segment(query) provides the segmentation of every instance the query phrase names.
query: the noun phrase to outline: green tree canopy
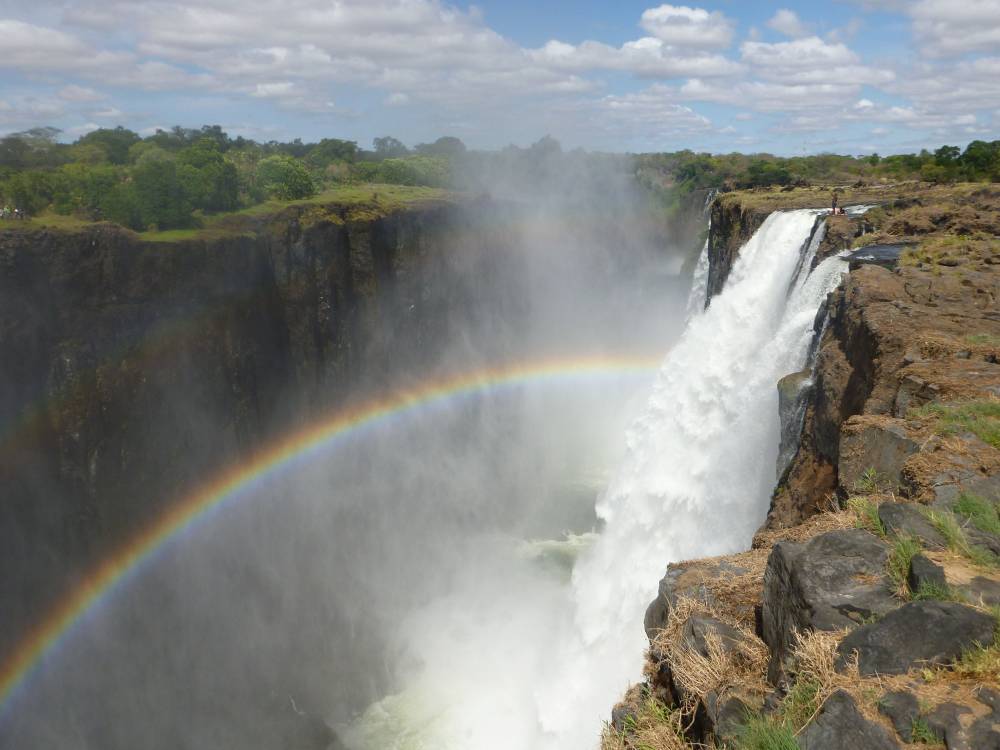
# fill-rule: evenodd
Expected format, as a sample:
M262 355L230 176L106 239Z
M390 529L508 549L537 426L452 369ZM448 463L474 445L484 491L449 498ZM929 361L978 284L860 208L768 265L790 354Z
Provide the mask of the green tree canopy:
M276 155L262 159L257 168L257 187L268 196L285 200L291 200L309 197L316 193L316 188L308 171L300 161L288 156Z
M103 128L91 132L78 139L76 144L86 144L95 145L104 149L107 154L107 159L110 163L118 165L127 164L129 156L129 150L132 145L140 141L140 137L134 132L119 126L113 129Z

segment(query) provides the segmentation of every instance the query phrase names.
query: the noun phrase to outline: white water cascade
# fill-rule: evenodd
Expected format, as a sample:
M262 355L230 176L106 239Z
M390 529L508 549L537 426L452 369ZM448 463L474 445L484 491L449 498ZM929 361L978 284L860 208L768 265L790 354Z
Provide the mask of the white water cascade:
M516 557L483 545L469 565L469 586L411 618L405 628L410 653L422 664L407 690L376 705L346 736L352 748L418 748L422 750L579 750L596 747L602 723L629 683L640 680L644 648L643 613L668 562L734 552L747 548L766 511L773 483L779 436L776 381L805 365L816 311L847 265L834 256L808 274L818 242L807 243L819 212L804 210L772 214L742 249L723 290L706 309L690 313L685 332L663 362L645 408L626 435L626 456L596 508L605 525L597 541L578 558L570 584L543 580L517 566ZM705 295L696 282L691 298Z
M825 260L810 274L801 274L789 291L797 266L810 267L815 243L804 249L818 212L804 210L772 214L741 251L723 290L703 314L694 316L677 345L666 357L645 410L626 435L627 456L597 508L606 525L599 541L576 566L573 577L574 628L561 642L559 663L550 682L538 689L539 713L548 741L542 746L563 749L592 746L602 720L629 682L640 678L645 640L642 617L668 562L730 553L747 548L766 511L773 480L779 433L776 380L804 366L816 311L846 266L838 257Z

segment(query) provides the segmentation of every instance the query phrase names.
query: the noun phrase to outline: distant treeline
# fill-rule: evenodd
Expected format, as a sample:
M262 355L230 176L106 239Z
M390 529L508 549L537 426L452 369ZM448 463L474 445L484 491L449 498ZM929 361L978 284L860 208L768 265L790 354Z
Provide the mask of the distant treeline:
M123 127L94 130L71 144L58 142L58 129L38 128L0 138L0 202L30 215L47 210L94 220L107 220L139 230L197 226L200 214L232 211L271 199L288 200L307 198L332 185L353 182L376 182L407 185L446 186L451 183L450 158L466 149L457 138L443 138L410 150L393 137L375 138L371 152L360 148L354 141L327 138L311 144L300 141L260 143L240 137L232 138L217 125L197 129L175 128L145 137Z
M391 136L375 138L369 151L350 140L326 138L314 143L272 141L265 143L228 135L219 125L208 125L198 129L176 127L143 137L123 127L98 129L71 143L59 143L60 130L40 127L0 138L0 203L30 215L48 211L93 220L108 220L138 230L197 226L203 214L233 211L271 199L288 200L307 198L338 184L374 183L490 190L490 179L508 183L511 173L525 174L542 169L577 169L581 163L590 171L630 172L663 205L676 208L686 194L698 189L803 184L841 184L863 181L918 179L931 181L984 180L1000 181L1000 141L974 141L963 150L950 146L908 155L851 157L827 154L794 158L741 154L713 155L688 151L635 155L563 153L557 141L547 136L528 148L509 147L494 153L468 151L458 138L446 137L410 148ZM566 179L569 190L577 181Z

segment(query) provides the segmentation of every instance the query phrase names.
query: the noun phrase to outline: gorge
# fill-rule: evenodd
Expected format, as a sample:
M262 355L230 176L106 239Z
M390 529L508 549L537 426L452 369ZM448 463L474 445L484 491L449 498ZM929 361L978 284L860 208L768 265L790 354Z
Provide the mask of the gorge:
M677 609L675 585L654 586L668 563L747 551L759 527L796 527L870 469L913 498L936 486L994 491L995 454L976 447L978 464L936 484L883 447L886 429L909 431L899 394L926 404L946 391L986 393L997 384L995 341L949 350L939 329L934 348L885 343L900 332L892 311L933 322L917 305L964 305L950 285L975 291L962 313L989 337L997 326L995 266L983 259L971 282L934 278L931 284L866 264L852 270L840 255L865 217L825 217L818 196L776 195L783 204L761 208L750 196L720 195L709 204L711 229L700 260L704 194L692 196L684 225L666 229L644 215L626 184L578 203L526 198L459 197L385 210L375 200L352 206L295 205L224 236L155 244L103 225L81 232L6 232L0 240L0 415L14 427L1 446L5 636L0 745L23 748L72 741L83 747L226 747L573 748L595 744L612 705L642 674L647 640ZM781 435L778 381L810 369L796 384L801 417ZM74 590L102 587L42 635L36 631ZM134 550L125 570L94 578L93 569L122 547ZM162 525L179 498L199 498L181 524ZM13 670L27 637L40 641L25 667ZM775 492L781 438L791 446ZM677 691L654 672L650 690ZM856 201L886 205L897 198L888 193ZM233 481L203 489L227 470Z

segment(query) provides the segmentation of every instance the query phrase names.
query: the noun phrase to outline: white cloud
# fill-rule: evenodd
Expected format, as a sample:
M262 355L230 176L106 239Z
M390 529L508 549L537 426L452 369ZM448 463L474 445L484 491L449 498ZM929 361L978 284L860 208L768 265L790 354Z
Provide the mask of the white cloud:
M779 9L771 19L767 23L768 27L786 36L793 38L797 38L807 36L811 33L810 27L802 21L794 11L787 9Z
M100 101L107 98L107 95L86 87L71 84L64 87L58 92L57 96L65 101L76 102L93 102Z
M746 42L741 45L742 60L747 64L762 78L786 84L837 84L843 86L867 84L879 85L891 82L895 76L891 71L863 65L857 55L843 43L832 43L813 36L780 43Z
M908 11L913 20L914 31L924 50L932 55L947 56L959 55L978 51L996 53L1000 48L1000 0L920 0L912 5Z
M385 98L384 103L388 106L403 106L409 103L410 97L406 94L398 92L394 92Z
M656 38L671 46L691 48L722 49L730 45L733 34L733 22L718 11L710 12L700 8L664 4L644 11L640 21L641 27Z
M735 75L741 71L740 65L721 55L703 52L678 50L653 37L644 37L616 48L598 42L588 41L576 46L553 40L541 48L530 52L531 58L538 63L559 70L580 72L590 70L616 70L628 72L644 77L661 78L673 78L697 75L703 77Z
M0 19L0 69L9 68L32 71L73 70L85 71L127 64L131 61L130 55L93 49L81 40L65 32L12 19Z

